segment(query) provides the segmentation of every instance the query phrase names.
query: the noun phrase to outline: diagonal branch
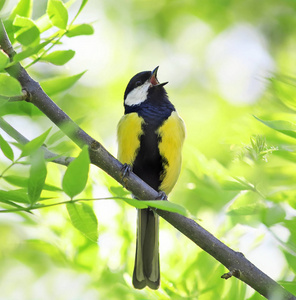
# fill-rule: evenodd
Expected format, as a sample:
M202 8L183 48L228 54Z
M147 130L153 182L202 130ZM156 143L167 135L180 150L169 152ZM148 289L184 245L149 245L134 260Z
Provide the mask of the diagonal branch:
M193 220L178 214L166 211L156 210L158 214L190 239L196 244L211 255L230 270L225 277L235 276L249 285L263 296L270 299L275 293L278 299L292 300L296 298L290 293L260 270L245 258L243 254L234 251L228 247L203 228ZM63 130L70 127L71 131L67 130L64 133L79 146L88 145L92 164L98 166L120 183L123 183L121 173L123 165L110 154L99 142L95 140L84 131L76 124L47 96L38 83L31 78L23 67L17 63L5 70L12 76L19 80L23 88L29 95L28 101L32 103L37 107L54 123ZM133 173L131 172L128 176L124 178L124 186L130 191L139 199L145 200L157 198L158 193ZM0 46L11 58L14 52L1 21L0 26Z

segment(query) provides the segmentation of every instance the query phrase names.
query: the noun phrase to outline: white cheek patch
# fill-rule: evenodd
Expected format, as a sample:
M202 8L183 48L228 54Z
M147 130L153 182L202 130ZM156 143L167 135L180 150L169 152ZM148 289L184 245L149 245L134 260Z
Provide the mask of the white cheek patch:
M137 105L145 101L147 97L148 91L149 88L151 84L150 81L146 81L144 84L132 90L127 96L125 100L125 104L131 106Z

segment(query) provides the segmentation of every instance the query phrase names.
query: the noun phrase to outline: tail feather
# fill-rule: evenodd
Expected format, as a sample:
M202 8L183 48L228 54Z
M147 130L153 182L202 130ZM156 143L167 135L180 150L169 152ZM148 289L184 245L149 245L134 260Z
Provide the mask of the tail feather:
M146 285L152 289L158 289L160 282L159 254L159 223L158 217L152 210L148 209L139 209L138 212L137 237L136 248L136 254L134 271L133 276L133 283L134 287L138 289L143 289Z

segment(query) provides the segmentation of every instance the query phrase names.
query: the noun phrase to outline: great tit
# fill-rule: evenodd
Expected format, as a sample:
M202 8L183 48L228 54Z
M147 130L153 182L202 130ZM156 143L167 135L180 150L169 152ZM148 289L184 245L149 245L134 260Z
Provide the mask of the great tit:
M163 86L169 82L159 83L157 76L158 66L152 71L146 71L138 73L130 80L124 94L124 115L119 122L117 134L118 140L118 159L124 164L131 167L132 171L153 188L161 193L169 194L177 181L180 172L181 164L181 152L183 143L185 136L185 126L183 121L178 114L173 104L169 101L167 93ZM160 284L159 249L159 224L158 217L151 209L139 209L137 221L137 236L135 262L133 277L133 284L136 289L141 289L147 286L153 289L158 289Z

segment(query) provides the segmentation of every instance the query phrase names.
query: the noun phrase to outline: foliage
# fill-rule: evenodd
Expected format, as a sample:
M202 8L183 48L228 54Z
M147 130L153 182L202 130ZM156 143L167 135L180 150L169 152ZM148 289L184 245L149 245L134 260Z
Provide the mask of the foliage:
M11 61L5 52L0 51L0 115L31 140L26 144L14 139L12 132L1 130L0 141L0 197L1 213L0 232L4 242L0 247L1 292L6 299L58 299L187 299L260 299L259 295L234 278L224 281L219 277L227 270L210 256L194 246L165 222L161 222L161 253L162 285L159 291L137 291L131 287L131 278L135 245L135 208L151 206L190 215L229 246L244 253L260 268L277 280L292 293L296 293L296 227L295 142L296 134L295 115L296 82L293 67L295 60L294 46L295 22L293 13L295 6L294 2L192 1L179 2L165 0L153 3L142 1L131 1L119 6L116 0L94 3L54 0L48 0L42 8L41 1L21 0L14 4L8 1L0 1L1 14L7 32L16 52ZM13 100L23 94L20 84L4 70L18 62L22 63L51 98L89 132L116 154L115 140L116 124L122 113L121 99L127 80L138 71L160 65L160 77L169 76L168 94L187 124L187 139L185 147L182 174L168 202L149 201L141 202L133 199L107 175L90 166L87 148L79 150L58 130L48 128L53 125L31 104ZM251 90L225 81L233 70L237 78L253 61L240 62L237 54L244 47L226 47L234 63L225 55L222 61L217 60L217 48L223 52L219 41L232 33L230 29L242 24L265 41L263 58L270 57L278 72L271 75L258 76L257 81L264 81L264 88L252 101L236 103L228 99L229 90L235 89L251 94L257 85L250 81ZM76 156L67 168L51 163L52 158L47 157L45 149L56 152L58 156ZM93 40L94 27L100 32L99 45L87 46L88 41ZM96 11L101 22L87 22L92 11ZM62 296L59 289L61 280L64 284ZM81 58L89 58L86 63L80 62ZM99 64L95 64L95 57L99 57ZM262 44L258 37L256 45ZM253 53L254 60L259 51Z

